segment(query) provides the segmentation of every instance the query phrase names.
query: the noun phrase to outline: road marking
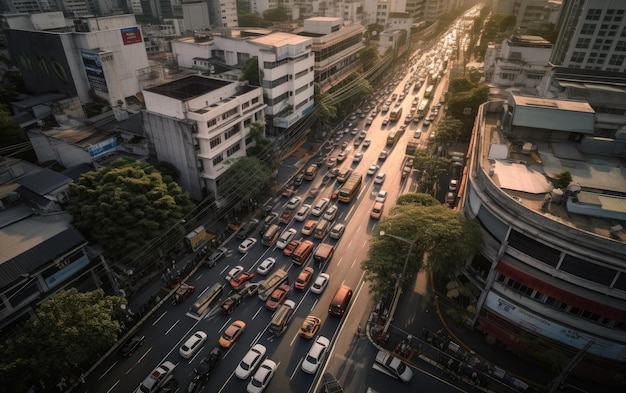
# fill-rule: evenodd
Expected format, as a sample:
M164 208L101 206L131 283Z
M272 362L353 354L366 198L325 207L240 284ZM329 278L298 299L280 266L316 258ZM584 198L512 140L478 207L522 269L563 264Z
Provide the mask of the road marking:
M341 263L343 259L343 257L341 257L336 265L337 266L339 266Z
M369 241L369 239L367 240L365 240L363 244L364 249L367 245Z
M98 379L99 380L103 378L117 363L118 362L114 362L110 367L103 372Z
M351 269L355 267L354 266L357 261L356 257L353 261L353 263L351 265Z
M303 358L301 358L298 363L296 368L294 368L294 370L290 377L290 380L292 380L296 373L300 368L303 361Z
M220 275L224 273L228 268L229 270L230 265L226 265L222 271L221 270Z
M164 317L167 312L168 311L163 312L152 324L152 326L154 326Z
M319 297L318 297L313 304L310 310L310 311L314 311L313 310L319 301Z
M176 321L165 333L166 336L180 321L180 319Z
M218 329L218 331L222 331L226 326L232 319L233 318L228 318L228 320L222 325L220 329Z
M299 333L296 333L290 343L290 346L293 346L293 344L298 337L299 337Z
M120 380L117 380L115 384L111 386L111 388L106 392L108 393L112 391L120 382Z

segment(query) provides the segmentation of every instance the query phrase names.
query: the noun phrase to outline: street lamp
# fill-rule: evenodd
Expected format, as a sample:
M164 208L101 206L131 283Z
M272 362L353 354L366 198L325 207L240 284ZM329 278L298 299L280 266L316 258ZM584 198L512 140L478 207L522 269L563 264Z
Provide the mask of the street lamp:
M380 231L380 235L389 237L403 242L409 244L409 249L406 256L402 272L397 281L395 286L393 303L392 308L386 322L383 330L383 334L386 333L391 322L391 317L395 312L399 298L401 287L401 282L405 275L409 259L413 246L417 239L411 240L401 237L385 233L384 231Z

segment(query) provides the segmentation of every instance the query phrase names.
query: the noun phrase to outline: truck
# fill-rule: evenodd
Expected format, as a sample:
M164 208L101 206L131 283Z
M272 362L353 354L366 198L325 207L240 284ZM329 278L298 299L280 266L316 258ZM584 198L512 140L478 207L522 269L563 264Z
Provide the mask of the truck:
M189 232L186 236L186 242L192 252L196 252L203 247L208 243L209 237L204 226L200 226Z
M261 301L266 301L268 297L272 294L272 292L282 284L288 281L288 274L282 267L281 269L274 271L260 286L258 290L258 296Z
M402 178L406 178L411 172L413 168L413 163L414 161L413 156L406 155L403 161L402 174Z
M320 267L330 261L334 253L335 249L333 245L321 242L316 248L313 257L314 261L318 263Z
M405 150L405 155L409 156L413 156L418 147L418 145L417 141L411 140L409 142L408 140Z

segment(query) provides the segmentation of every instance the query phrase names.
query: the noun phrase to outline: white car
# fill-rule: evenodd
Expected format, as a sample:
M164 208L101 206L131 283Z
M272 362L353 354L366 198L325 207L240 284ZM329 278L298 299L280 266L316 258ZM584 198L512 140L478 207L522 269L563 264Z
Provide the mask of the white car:
M311 292L317 294L321 294L324 290L328 284L330 278L329 274L325 273L320 273L315 280L310 289Z
M382 122L382 125L387 125L389 122L389 118L384 118Z
M297 230L293 228L289 228L289 229L282 233L276 244L277 248L282 249L284 249L294 237L297 233Z
M353 128L351 132L351 135L358 135L356 134L360 131L359 130L358 128Z
M345 230L345 225L341 223L338 223L333 226L331 230L330 229L329 237L336 240L340 239L343 234Z
M385 202L387 195L387 191L383 190L380 190L377 195L375 201L377 202L381 202L381 203Z
M308 204L304 204L298 211L296 215L295 216L295 220L299 221L301 222L305 220L311 208L312 207Z
M264 260L261 263L256 270L258 274L262 275L266 275L271 271L274 266L277 260L273 257L269 257Z
M363 153L361 152L357 152L353 157L353 162L357 162L357 163L361 161L363 157Z
M183 358L188 359L194 355L200 348L207 338L207 334L202 331L197 331L180 347L179 352Z
M235 370L235 374L237 378L243 379L247 379L252 374L263 359L265 355L266 351L266 347L260 344L257 344L253 346L243 358Z
M362 144L362 148L366 148L370 146L371 142L371 140L369 139L365 139Z
M458 185L458 180L454 179L451 179L449 185L449 191L455 191L457 189Z
M331 201L327 198L323 198L314 206L311 212L312 215L319 217L323 212L329 203Z
M277 364L273 361L269 359L265 359L250 381L247 386L247 393L260 393L264 391L267 386L270 382L277 368Z
M337 159L338 162L343 162L345 159L347 155L348 154L344 151L343 151L338 154Z
M247 238L239 245L238 250L242 253L247 253L257 242L258 241L254 238Z
M366 173L368 174L366 175L374 175L375 173L379 168L380 167L376 164L372 164L368 169Z
M331 205L333 206L328 207L323 216L323 219L325 219L329 221L332 221L335 217L338 209L336 205Z
M310 374L315 374L320 365L325 354L331 342L324 336L319 336L313 344L311 348L307 354L303 362L301 367L304 372Z
M373 368L397 379L399 379L406 383L410 381L413 375L412 369L399 359L384 351L379 351L376 356Z
M380 173L379 173L375 176L374 181L375 184L382 184L384 181L386 177L386 174L382 172Z
M301 198L299 197L292 197L288 202L285 208L289 210L293 210L297 208L301 202Z
M235 277L244 270L244 267L239 265L237 266L236 266L229 271L225 278L228 281Z

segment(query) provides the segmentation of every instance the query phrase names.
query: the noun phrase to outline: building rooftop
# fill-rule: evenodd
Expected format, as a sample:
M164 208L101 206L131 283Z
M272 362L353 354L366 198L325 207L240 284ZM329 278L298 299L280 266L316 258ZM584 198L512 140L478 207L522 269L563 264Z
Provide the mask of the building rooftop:
M42 134L48 137L62 140L67 143L76 145L82 147L87 148L92 145L96 144L112 137L112 135L103 133L100 131L92 127L81 128L58 128L50 130L41 131Z
M254 38L250 40L250 42L267 46L278 47L286 45L292 45L301 44L306 42L310 39L305 37L289 33L280 32L276 32L263 36Z
M531 138L526 138L522 141L511 138L511 132L500 125L501 112L486 112L484 120L484 139L479 152L482 169L490 174L490 180L513 200L543 216L569 226L604 237L611 237L610 229L618 222L626 223L626 161L620 157L582 153L576 143L567 140L559 141L538 140ZM559 203L552 192L554 187L548 179L566 170L572 174L572 184L581 190L574 204ZM622 241L626 241L626 235L622 231L618 235Z
M193 75L147 89L146 90L157 94L166 96L183 101L189 100L196 97L200 96L228 85L234 82L194 75Z

